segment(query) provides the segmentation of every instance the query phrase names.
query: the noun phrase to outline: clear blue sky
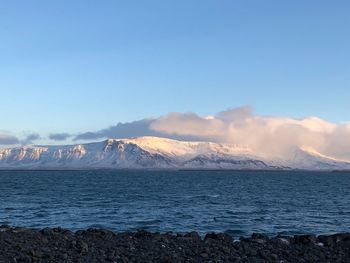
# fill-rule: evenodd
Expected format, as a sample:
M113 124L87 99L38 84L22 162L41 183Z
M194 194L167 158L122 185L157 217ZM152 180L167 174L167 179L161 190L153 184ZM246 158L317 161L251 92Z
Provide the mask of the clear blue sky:
M228 108L244 105L252 105L257 114L289 116L299 118L312 115L336 122L350 121L350 1L279 1L184 0L168 1L128 1L71 1L22 1L10 0L0 2L0 99L1 121L0 129L19 134L25 131L45 133L56 132L81 132L101 129L117 123L162 115L172 111L184 112L191 111L201 115L212 114Z

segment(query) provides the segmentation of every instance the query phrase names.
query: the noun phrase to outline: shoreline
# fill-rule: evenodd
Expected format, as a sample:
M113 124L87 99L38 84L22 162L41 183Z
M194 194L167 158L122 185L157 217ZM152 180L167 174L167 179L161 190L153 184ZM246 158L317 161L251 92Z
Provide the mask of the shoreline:
M267 237L267 235L254 233L250 238L243 237L235 241L231 236L221 233L209 233L202 237L195 232L181 234L171 233L154 233L141 230L137 232L115 232L104 229L90 229L73 232L69 230L60 228L45 228L40 230L31 228L15 227L4 225L0 227L0 262L106 262L350 262L350 233L341 233L330 235L304 235Z
M344 169L346 170L332 169L328 170L324 169L317 170L317 169L313 170L307 169L179 169L173 168L175 169L167 168L87 168L41 168L4 168L0 167L0 172L60 172L62 171L67 172L84 171L88 172L93 171L124 171L137 172L144 171L148 172L152 171L159 172L249 172L247 173L264 172L262 173L269 172L278 173L282 172L291 173L289 172L296 173L350 173L350 170Z

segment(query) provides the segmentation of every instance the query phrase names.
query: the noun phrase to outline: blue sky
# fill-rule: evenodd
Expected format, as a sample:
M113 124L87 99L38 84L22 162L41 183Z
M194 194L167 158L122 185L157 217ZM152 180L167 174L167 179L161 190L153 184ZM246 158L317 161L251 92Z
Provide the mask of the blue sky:
M219 111L244 105L252 106L256 114L300 118L308 116L317 116L326 120L339 123L350 120L350 33L350 1L241 1L216 0L138 1L12 1L0 1L0 91L1 131L20 136L30 133L46 134L60 132L76 133L102 129L120 122L126 122L163 115L169 112L194 112L200 115L214 114Z

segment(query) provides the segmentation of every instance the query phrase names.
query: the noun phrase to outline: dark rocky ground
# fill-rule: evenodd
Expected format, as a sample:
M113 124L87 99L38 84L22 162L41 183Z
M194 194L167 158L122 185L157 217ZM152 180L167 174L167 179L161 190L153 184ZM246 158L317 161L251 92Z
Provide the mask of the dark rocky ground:
M59 228L37 230L25 228L12 228L8 226L0 226L0 262L92 262L231 262L350 262L350 233L345 233L318 237L311 235L288 237L277 236L272 238L259 234L254 234L249 238L244 238L234 242L230 236L223 234L207 234L203 239L195 232L184 234L163 234L141 231L134 233L116 233L101 229L91 229L74 232Z

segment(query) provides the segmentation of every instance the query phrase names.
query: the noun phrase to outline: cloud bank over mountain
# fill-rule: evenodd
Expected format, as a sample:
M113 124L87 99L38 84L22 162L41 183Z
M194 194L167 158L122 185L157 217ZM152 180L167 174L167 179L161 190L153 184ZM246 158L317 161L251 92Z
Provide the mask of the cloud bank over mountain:
M318 152L339 159L350 160L350 124L337 124L326 121L316 117L310 117L302 119L297 119L286 117L264 116L254 115L251 107L241 107L220 112L212 116L200 116L194 113L170 113L157 119L148 119L127 123L123 123L95 132L91 132L83 133L75 137L75 140L92 140L102 138L117 138L147 136L158 136L176 139L208 141L244 145L264 154L275 156L284 156L293 154L296 148L301 148Z
M195 136L201 140L238 144L245 145L257 151L270 155L285 155L292 154L296 148L303 148L316 151L326 155L341 159L350 160L350 124L341 125L328 122L316 117L311 117L300 120L286 117L280 117L258 116L254 115L250 107L242 107L220 112L214 116L201 117L193 113L171 113L158 119L151 123L150 128L159 132L181 136Z
M116 138L114 137L121 138L133 137L146 136L157 136L158 134L157 132L150 129L150 124L156 119L143 119L145 120L136 121L128 123L118 123L117 125L113 126L94 132L87 132L79 134L74 137L74 141L83 140L92 140L104 138Z
M300 148L320 153L327 156L343 160L350 161L350 124L339 124L328 122L317 117L309 117L302 119L297 119L288 117L266 116L255 115L249 106L226 110L210 116L203 116L193 113L180 113L174 112L158 118L147 119L126 123L120 123L101 130L84 132L79 134L61 133L53 133L48 136L49 140L64 143L69 139L73 142L79 142L94 141L107 138L124 138L146 136L153 136L164 137L178 140L197 141L207 141L243 145L261 153L271 156L285 156L292 155L296 149ZM26 138L21 140L14 136L4 133L0 133L0 145L7 145L32 143L41 138L40 134L29 134Z
M159 131L152 128L152 124L159 119L144 119L142 120L136 121L128 123L118 123L117 125L108 127L109 128L104 129L94 132L87 132L76 135L73 140L75 141L86 140L93 140L105 138L125 138L146 136L150 136L163 137L175 139L180 140L197 140L200 138L197 136L171 133Z

